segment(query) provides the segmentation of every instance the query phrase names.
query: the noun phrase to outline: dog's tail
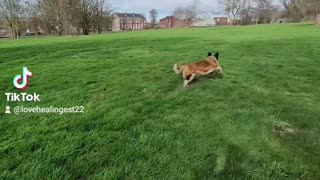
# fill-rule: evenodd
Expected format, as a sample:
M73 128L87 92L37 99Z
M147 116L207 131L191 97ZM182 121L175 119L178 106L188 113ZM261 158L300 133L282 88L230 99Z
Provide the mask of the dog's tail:
M174 72L178 75L182 73L181 72L180 65L176 64L175 64L173 68Z

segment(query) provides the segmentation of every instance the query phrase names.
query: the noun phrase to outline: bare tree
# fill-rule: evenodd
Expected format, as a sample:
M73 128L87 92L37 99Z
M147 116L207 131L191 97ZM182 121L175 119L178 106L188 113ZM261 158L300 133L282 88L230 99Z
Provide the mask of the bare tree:
M65 18L64 21L64 28L65 34L70 35L80 35L81 30L80 21L80 15L79 4L80 0L64 0L65 5L63 8L63 13Z
M222 0L220 2L224 8L226 13L227 13L232 22L232 24L235 24L237 20L240 20L242 22L243 20L247 21L251 21L251 19L253 15L252 11L253 7L253 1L251 0Z
M303 14L301 5L301 1L299 0L280 0L280 1L285 9L285 13L284 15L290 18L291 18L292 21L296 22L300 21L303 17Z
M35 32L36 37L37 36L39 32L39 29L42 23L40 13L40 7L39 2L34 1L26 1L25 4L25 11L27 19L27 29L33 31L31 32Z
M256 24L261 23L270 23L272 21L273 17L273 13L274 13L276 9L272 4L272 0L255 0L256 5L255 10Z
M151 11L150 9L150 16L152 28L155 28L157 19L158 13L156 9L152 9Z
M243 26L244 25L252 24L254 16L255 16L256 12L255 13L254 1L252 0L244 0L240 1L241 3L240 10L241 8L240 15L240 22Z
M45 24L46 28L49 33L56 33L60 36L62 36L64 31L65 31L65 23L66 17L64 12L65 2L62 0L38 0L38 2L40 6L41 17Z
M268 23L275 20L275 18L280 16L279 11L277 7L273 5L273 0L221 0L220 3L224 6L225 11L233 22L238 21L242 24L252 23L252 20L255 18L256 23ZM297 22L303 19L316 19L317 14L320 14L320 0L278 0L283 5L284 10L281 16L287 17L290 21Z
M175 16L177 18L181 19L185 19L186 17L185 12L185 8L180 7L176 7L178 8L175 8L173 12L173 16Z
M184 20L188 21L189 26L192 23L193 19L197 18L200 12L198 6L198 2L199 1L195 0L193 2L185 7L178 7L173 11L173 15L178 18Z
M299 21L303 18L311 19L316 19L318 13L319 15L320 11L320 1L318 0L280 0L280 1L283 6L285 10L285 14L284 15L292 19L292 21Z
M11 33L11 37L14 39L18 39L19 37L19 29L21 12L22 8L22 4L21 0L1 0L0 3L0 17L4 19L6 21L7 25L9 28Z
M301 0L301 6L303 14L306 17L311 17L311 18L316 20L317 19L317 15L320 14L320 1L318 0Z
M94 0L80 0L79 8L80 10L80 21L82 29L83 36L84 35L89 35L93 20L94 16L94 9L95 5Z
M93 7L93 20L92 24L94 33L97 30L100 35L104 29L109 29L109 27L112 22L109 21L112 20L110 12L111 13L112 11L109 5L110 4L107 4L105 0L95 0Z
M189 25L193 22L194 18L195 20L199 14L200 10L199 12L198 4L199 4L198 0L194 0L191 4L188 5L185 12L186 16L186 20L187 20Z
M104 22L104 18L106 11L106 7L105 0L38 0L40 4L41 10L41 16L46 25L49 32L57 32L59 36L66 34L74 34L75 30L78 35L82 29L82 34L87 35L92 31L100 33L102 32Z
M0 24L2 27L4 23L9 31L10 30L12 38L18 38L21 32L29 32L29 30L37 35L40 30L45 33L53 34L61 36L66 35L82 34L87 35L92 32L102 33L103 30L110 30L112 27L113 17L110 13L112 12L106 0L28 0L0 0L0 18L1 22L6 22Z
M240 19L240 15L242 8L243 4L242 6L242 0L224 0L220 3L222 3L226 13L228 14L230 19L232 20L232 24L234 24L236 19L237 20Z
M99 34L103 33L102 32L102 28L103 30L102 26L104 13L105 4L105 0L96 0L96 4L95 19L95 23L94 23L97 29Z

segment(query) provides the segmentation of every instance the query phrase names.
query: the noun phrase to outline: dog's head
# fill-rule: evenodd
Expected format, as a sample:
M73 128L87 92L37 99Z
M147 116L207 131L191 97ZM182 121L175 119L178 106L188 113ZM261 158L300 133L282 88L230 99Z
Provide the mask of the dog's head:
M182 73L181 72L180 65L176 64L175 64L173 68L174 72L178 75Z
M219 52L218 52L214 54L214 56L219 62ZM211 52L208 52L208 57L213 55L212 54Z

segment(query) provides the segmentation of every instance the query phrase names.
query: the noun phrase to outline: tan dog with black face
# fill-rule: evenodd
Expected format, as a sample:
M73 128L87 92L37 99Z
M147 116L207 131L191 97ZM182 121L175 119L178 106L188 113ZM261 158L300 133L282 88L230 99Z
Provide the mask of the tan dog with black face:
M197 62L196 62L189 64L180 64L182 65L175 64L173 68L174 72L179 75L180 74L182 74L184 81L183 86L185 87L194 79L196 75L206 75L211 73L218 72L219 77L223 77L222 67L220 65L218 61L219 55L219 53L217 53L213 56L212 57L212 53L208 53L208 57L204 60Z

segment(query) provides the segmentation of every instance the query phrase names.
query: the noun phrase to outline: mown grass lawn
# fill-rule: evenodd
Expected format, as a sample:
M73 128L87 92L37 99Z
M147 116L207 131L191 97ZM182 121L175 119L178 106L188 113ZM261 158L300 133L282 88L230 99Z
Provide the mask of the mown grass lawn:
M27 39L17 41L5 40L0 41L0 179L173 179L320 179L320 29L310 24L290 24L240 27L223 27L198 29L161 30L75 37ZM174 63L190 62L204 58L208 51L220 52L220 62L224 69L224 79L216 80L211 77L199 78L187 88L182 88L182 78L174 74L172 67ZM15 75L21 73L22 66L26 66L34 74L25 92L41 94L41 102L6 102L4 92L19 92L12 86L12 80ZM66 107L83 105L86 109L84 114L28 114L12 115L3 114L7 105L13 107L17 105L46 107L47 106Z

